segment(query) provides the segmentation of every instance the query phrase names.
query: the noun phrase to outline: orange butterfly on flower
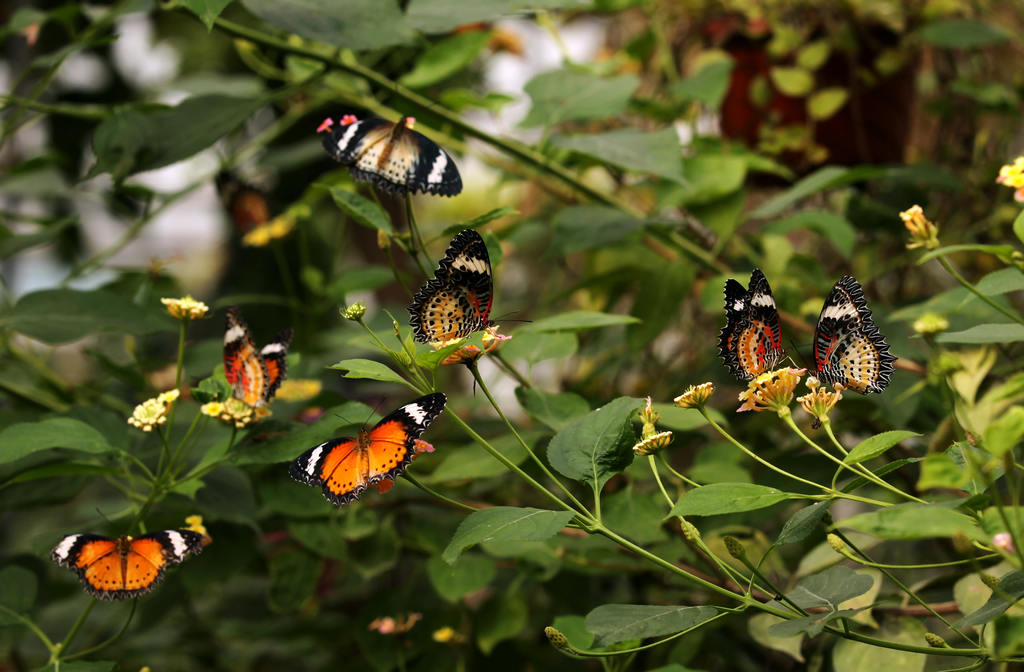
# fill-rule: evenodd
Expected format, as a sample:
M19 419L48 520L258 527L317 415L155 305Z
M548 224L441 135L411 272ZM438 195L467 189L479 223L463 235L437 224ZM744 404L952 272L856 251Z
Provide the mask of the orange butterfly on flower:
M223 353L226 379L233 387L234 397L253 407L262 406L269 402L285 378L287 350L292 337L292 329L281 330L263 349L257 350L249 328L236 308L232 307L227 311Z

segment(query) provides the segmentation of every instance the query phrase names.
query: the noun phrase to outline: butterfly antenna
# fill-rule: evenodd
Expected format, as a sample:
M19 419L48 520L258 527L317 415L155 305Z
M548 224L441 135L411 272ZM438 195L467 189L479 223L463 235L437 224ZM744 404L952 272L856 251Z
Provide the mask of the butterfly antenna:
M788 340L792 349L787 352L794 353L800 359L800 368L811 370L809 364L805 358L801 355L797 345L790 336ZM794 355L790 353L789 358L792 363L797 364L793 359Z

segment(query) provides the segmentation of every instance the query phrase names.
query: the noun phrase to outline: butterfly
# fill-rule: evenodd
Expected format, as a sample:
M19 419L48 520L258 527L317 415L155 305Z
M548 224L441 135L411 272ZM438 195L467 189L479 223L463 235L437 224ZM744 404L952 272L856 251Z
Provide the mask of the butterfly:
M327 500L339 506L358 499L367 486L385 479L395 480L411 464L415 451L414 442L428 427L445 406L447 399L443 393L434 393L422 397L393 411L369 430L362 429L354 439L350 437L331 439L307 451L294 460L289 469L292 478L307 485L321 487Z
M464 337L488 327L493 295L492 272L487 248L482 238L475 230L467 229L456 235L452 240L433 277L418 289L408 309L411 315L410 321L416 340L423 342L442 342Z
M115 539L93 534L73 534L64 537L51 553L51 558L58 564L76 572L86 592L98 599L111 600L134 598L148 592L161 581L167 566L180 564L189 554L196 554L202 550L203 534L189 530L164 530L138 536L121 536Z
M398 194L407 194L419 192L451 196L459 194L462 189L462 181L458 170L450 155L423 134L412 130L414 118L406 117L397 123L378 118L373 118L356 121L346 114L337 128L328 132L323 141L323 146L334 159L347 166L355 179L375 184L386 191ZM330 126L320 125L325 130Z
M725 286L725 305L727 324L721 329L719 347L720 355L732 374L740 380L748 381L765 372L773 369L786 353L781 345L781 326L772 291L766 276L756 267L751 274L748 288L744 288L740 283L732 279L727 280Z
M233 174L225 171L217 175L216 182L217 188L223 202L236 227L242 232L246 232L257 226L265 224L270 220L270 213L266 195L262 190L250 184L245 183Z
M893 363L897 358L889 352L889 346L873 321L860 284L852 276L846 275L836 282L826 299L818 318L814 340L814 375L825 384L839 383L846 388L862 394L882 392L889 383L894 370Z
M293 334L291 329L282 330L262 350L257 351L248 327L236 308L232 307L227 311L223 353L227 381L233 386L235 397L254 407L267 404L286 377L286 353Z

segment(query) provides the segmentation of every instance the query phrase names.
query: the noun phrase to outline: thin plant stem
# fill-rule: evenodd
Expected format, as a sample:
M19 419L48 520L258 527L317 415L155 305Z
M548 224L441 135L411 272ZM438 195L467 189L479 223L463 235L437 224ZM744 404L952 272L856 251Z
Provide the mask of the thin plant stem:
M647 456L648 458L648 462L657 484L661 492L666 500L670 510L674 507L675 503L668 493L664 485L663 484L658 471L654 455L651 454Z
M300 305L297 289L294 283L287 260L280 244L271 243L270 246L272 250L285 291L289 299L290 307L294 314Z
M0 604L0 613L5 613L8 617L13 618L25 625L44 645L52 655L57 647L41 629L29 618L4 605Z
M515 427L503 412L499 405L494 398L479 372L477 361L472 359L467 365L484 395L525 451L532 459L546 476L553 481L579 510L586 511L588 510L551 471L524 440Z
M410 300L414 297L413 293L401 276L400 272L394 259L394 256L391 250L390 244L385 251L385 254L393 275L408 296Z
M111 637L104 641L96 645L78 652L69 656L63 656L62 660L68 661L89 655L103 649L117 641L125 632L131 623L138 604L138 599L131 601L132 606L126 620L119 631Z
M188 441L194 432L201 418L204 417L201 412L197 412L194 417L193 420L167 465L167 473L173 474L178 461L184 451Z
M981 556L936 563L904 564L894 564L880 563L868 560L862 557L857 557L852 553L840 551L840 553L852 561L862 565L881 569L904 570L912 570L940 568L971 564L992 559L1000 558L1000 554L996 553L989 553Z
M626 654L635 653L651 649L683 636L699 628L704 627L715 621L733 614L732 610L724 609L723 611L707 620L702 622L696 626L660 639L654 642L630 649L624 649L612 651L591 651L578 649L567 644L567 649L577 656L589 658L610 657Z
M422 273L427 278L431 277L429 269L420 258L420 252L426 257L427 253L424 241L418 227L412 205L412 198L408 193L405 197L405 205L408 223L410 231L411 255Z
M407 472L401 475L416 487L429 495L455 506L473 512L480 510L476 507L471 506L450 498L429 487Z
M1019 324L1024 324L1024 317L1009 310L1000 305L980 291L976 286L968 281L954 268L945 255L940 255L936 257L947 272L965 288L991 307Z
M525 389L531 389L532 385L523 375L516 370L514 366L504 358L499 350L496 350L488 354L499 367L511 376Z
M170 464L165 462L169 456L169 439L173 426L178 400L177 399L170 401L166 426L166 433L160 432L164 441L157 467L156 476L161 479L164 474L164 467L170 468ZM189 323L188 317L180 319L174 390L179 390L183 373L183 363L187 328Z
M89 602L83 610L71 628L56 652L56 657L51 660L59 659L61 653L67 650L75 637L88 617L97 602L97 598L90 598Z

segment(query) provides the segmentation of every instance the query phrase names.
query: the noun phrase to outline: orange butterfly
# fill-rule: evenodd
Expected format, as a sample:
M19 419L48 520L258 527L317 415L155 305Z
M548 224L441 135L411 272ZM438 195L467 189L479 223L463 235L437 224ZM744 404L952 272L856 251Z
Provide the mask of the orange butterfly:
M444 408L447 399L443 393L433 393L420 398L392 412L369 430L361 430L356 438L331 439L307 451L294 460L289 471L292 478L308 485L321 487L326 498L337 506L356 500L368 485L387 479L393 480L406 470L415 455L415 442Z
M166 567L179 564L189 555L201 551L204 538L202 534L189 530L164 530L134 537L124 536L115 539L93 534L74 534L66 536L53 550L51 556L55 562L76 572L85 590L97 599L112 600L134 598L148 592L162 580Z
M236 308L232 307L227 312L223 354L227 381L233 386L234 396L250 406L262 406L270 400L286 376L286 354L292 335L292 329L281 330L272 341L257 351L249 329Z

